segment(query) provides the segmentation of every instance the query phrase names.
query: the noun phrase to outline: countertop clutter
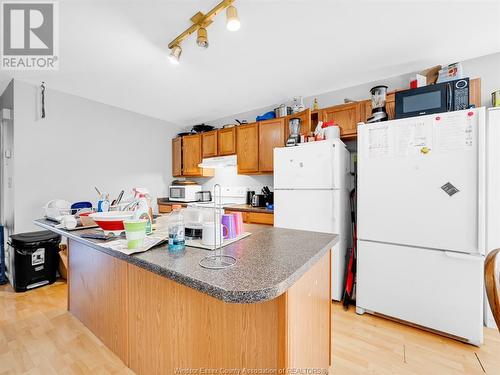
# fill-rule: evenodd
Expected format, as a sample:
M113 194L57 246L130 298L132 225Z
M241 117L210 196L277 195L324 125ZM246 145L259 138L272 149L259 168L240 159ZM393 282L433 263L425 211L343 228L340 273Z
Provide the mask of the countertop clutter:
M211 251L188 247L181 254L170 254L163 245L140 254L129 255L101 246L102 241L82 238L81 234L87 233L91 230L71 232L54 227L53 222L39 218L34 224L99 251L120 259L226 302L241 303L252 303L269 300L277 297L287 290L337 243L337 236L331 234L283 229L267 226L247 224L244 229L251 232L252 236L224 247L224 253L237 257L237 263L232 267L216 272L199 267L199 261Z

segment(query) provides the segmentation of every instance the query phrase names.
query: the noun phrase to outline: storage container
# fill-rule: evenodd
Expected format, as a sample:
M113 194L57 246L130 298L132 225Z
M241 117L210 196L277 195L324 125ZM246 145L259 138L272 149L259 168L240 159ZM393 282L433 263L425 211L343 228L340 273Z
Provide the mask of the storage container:
M16 292L21 292L41 286L54 283L57 277L57 270L59 262L59 258L58 254L61 237L57 234L47 231L34 232L15 234L10 237L10 244L13 249L13 286Z

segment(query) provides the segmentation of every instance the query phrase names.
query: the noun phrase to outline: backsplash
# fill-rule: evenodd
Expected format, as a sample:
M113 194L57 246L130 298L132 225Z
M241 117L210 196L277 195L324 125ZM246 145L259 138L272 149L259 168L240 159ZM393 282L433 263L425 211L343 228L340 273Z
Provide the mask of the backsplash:
M218 183L222 186L244 186L253 191L260 193L263 186L269 186L272 191L273 185L273 175L258 175L254 176L248 175L238 175L236 166L228 167L216 169L214 177L208 178L196 178L194 180L201 184L204 190L212 190L213 186Z

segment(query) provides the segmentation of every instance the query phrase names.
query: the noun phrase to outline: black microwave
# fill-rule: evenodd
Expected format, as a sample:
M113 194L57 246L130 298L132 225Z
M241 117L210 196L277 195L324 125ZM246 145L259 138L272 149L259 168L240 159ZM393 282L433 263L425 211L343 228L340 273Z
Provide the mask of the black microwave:
M444 112L461 110L469 108L469 78L462 79L401 91L395 92L395 119L403 118L430 114Z

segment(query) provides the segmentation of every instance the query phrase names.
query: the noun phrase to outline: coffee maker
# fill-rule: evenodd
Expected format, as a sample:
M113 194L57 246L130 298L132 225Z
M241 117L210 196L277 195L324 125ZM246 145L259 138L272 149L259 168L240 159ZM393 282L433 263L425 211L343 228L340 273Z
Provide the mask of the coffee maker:
M298 145L300 142L300 136L301 122L300 118L291 118L289 121L289 132L290 134L286 142L286 147L290 147Z
M389 87L382 85L373 87L370 91L372 97L371 99L372 113L371 117L367 119L366 123L372 123L384 121L388 121L388 116L386 110L386 102L387 88Z

